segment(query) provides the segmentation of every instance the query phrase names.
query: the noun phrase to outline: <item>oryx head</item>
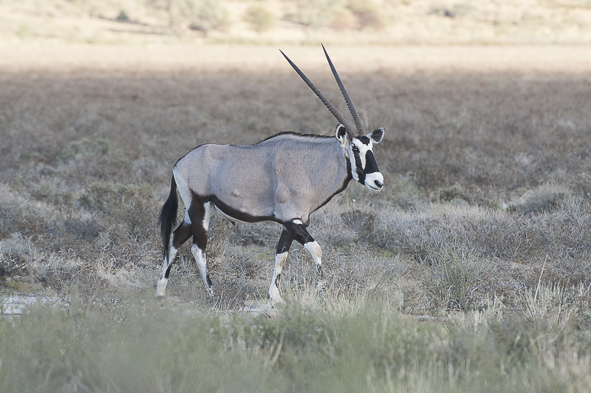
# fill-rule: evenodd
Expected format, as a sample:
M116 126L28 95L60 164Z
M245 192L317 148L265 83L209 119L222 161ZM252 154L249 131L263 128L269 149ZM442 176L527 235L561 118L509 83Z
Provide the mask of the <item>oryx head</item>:
M351 176L360 183L364 185L371 190L381 190L384 185L384 179L379 169L373 154L373 144L379 143L383 138L385 132L384 128L378 128L367 134L352 102L334 66L323 45L322 46L325 54L334 76L350 111L356 126L356 130L351 126L330 102L293 62L281 51L289 63L340 123L337 127L335 132L335 136L343 149L346 156L350 163L351 171Z

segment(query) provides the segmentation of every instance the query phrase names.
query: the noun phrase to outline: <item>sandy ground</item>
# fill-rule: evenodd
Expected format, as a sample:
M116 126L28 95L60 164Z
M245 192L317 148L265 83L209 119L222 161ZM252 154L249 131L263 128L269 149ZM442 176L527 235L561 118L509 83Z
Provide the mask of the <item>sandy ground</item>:
M175 70L210 71L233 70L291 72L277 48L269 46L138 46L98 46L66 45L50 46L28 45L0 45L0 72L61 72L102 71L132 73L171 71ZM328 47L331 57L340 70L351 72L375 72L386 71L399 73L514 72L581 74L591 72L591 48L584 46L474 46L403 47L358 46L354 47ZM302 69L325 69L326 64L320 47L281 47Z

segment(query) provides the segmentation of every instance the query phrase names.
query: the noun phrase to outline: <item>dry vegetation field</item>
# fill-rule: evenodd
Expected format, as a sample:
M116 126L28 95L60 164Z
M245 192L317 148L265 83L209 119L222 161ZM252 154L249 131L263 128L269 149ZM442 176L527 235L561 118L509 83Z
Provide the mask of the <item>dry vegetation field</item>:
M280 228L277 224L233 225L213 213L207 258L217 298L208 302L188 247L181 250L168 285L169 297L160 303L153 298L161 261L157 216L168 191L172 164L190 149L204 142L250 144L283 130L329 135L334 131L335 121L273 47L53 47L0 47L0 299L19 294L50 297L57 305L32 307L20 318L0 317L0 391L149 392L214 391L378 391L453 392L588 391L591 381L591 53L588 49L551 47L328 48L360 113L370 127L386 127L386 138L374 151L387 185L382 193L370 193L356 182L313 216L310 231L323 248L327 286L321 295L315 291L316 274L309 254L298 245L293 246L280 283L288 305L258 315L244 310L265 302ZM346 111L319 47L285 47L286 52L344 113Z

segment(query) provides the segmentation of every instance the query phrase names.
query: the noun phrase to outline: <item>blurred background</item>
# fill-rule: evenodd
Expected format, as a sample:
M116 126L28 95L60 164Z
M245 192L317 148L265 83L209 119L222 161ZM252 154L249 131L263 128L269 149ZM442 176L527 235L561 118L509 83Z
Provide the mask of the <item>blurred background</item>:
M37 41L48 43L90 43L109 44L193 42L197 43L256 44L316 44L322 40L325 44L385 44L408 45L461 44L586 44L591 42L591 0L499 0L495 1L383 0L101 0L0 0L0 42L19 43Z

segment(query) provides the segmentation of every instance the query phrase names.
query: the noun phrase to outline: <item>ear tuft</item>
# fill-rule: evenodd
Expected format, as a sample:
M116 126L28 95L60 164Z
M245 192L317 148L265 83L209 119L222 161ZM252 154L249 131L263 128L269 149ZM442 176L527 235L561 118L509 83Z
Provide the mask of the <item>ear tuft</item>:
M372 142L377 144L381 142L383 138L385 131L385 129L380 127L371 132L368 136L372 141Z
M335 133L335 137L339 142L342 146L343 145L345 144L347 135L347 131L345 126L341 124L339 124L336 128Z

